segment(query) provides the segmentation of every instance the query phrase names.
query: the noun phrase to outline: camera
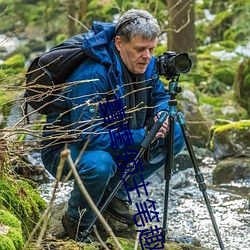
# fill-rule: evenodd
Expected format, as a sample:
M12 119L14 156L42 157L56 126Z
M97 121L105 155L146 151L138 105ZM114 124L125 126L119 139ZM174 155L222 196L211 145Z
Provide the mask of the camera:
M175 54L177 53L172 51L169 51L165 52L157 58L156 62L156 66L157 72L160 75L165 76L168 80L178 76L182 73L187 73L190 69L192 65L192 61L187 53L185 53Z

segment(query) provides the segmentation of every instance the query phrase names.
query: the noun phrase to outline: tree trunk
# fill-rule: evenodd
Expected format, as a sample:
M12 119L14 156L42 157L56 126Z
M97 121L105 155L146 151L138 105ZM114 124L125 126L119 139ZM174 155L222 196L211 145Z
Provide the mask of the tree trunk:
M78 17L80 21L85 14L86 14L88 9L87 6L88 5L87 0L80 0L79 2L79 6Z
M73 19L77 19L76 14L76 5L75 0L69 0L67 4L68 14L70 16L68 20L69 20L68 23L68 32L69 36L72 36L76 34L76 21Z
M176 52L177 53L185 52L189 53L189 54L193 61L197 60L196 59L196 49L195 26L195 9L194 11L195 0L178 0L180 1L172 0L167 0L168 7L169 11L168 37L168 49Z

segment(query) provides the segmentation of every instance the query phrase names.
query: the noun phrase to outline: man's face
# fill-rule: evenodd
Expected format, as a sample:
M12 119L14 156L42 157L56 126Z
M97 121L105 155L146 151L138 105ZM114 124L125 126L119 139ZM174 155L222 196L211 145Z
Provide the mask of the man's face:
M121 38L122 37L116 36L115 39L115 45L120 54L122 60L130 72L134 73L135 74L142 74L145 72L153 54L154 48L155 48L157 43L157 39L152 40L148 40L144 39L139 35L137 35L128 43L124 43Z

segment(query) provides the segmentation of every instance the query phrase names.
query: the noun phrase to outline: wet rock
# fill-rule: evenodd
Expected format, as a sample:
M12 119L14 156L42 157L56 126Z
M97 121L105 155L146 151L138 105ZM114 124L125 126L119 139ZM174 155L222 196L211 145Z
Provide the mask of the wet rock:
M176 189L185 187L190 185L190 180L192 175L193 177L193 169L190 168L179 172L173 175L171 179L170 186L172 189Z
M227 183L233 180L245 179L249 179L250 177L250 158L242 158L244 157L238 158L233 158L229 157L219 162L213 172L213 183L216 184Z

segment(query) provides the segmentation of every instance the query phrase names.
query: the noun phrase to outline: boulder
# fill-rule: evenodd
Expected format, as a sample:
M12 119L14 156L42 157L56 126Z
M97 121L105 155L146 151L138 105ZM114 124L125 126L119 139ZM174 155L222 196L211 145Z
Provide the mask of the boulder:
M250 178L250 120L244 120L236 122L232 122L224 120L220 120L211 128L211 132L210 149L213 151L214 157L218 162L213 172L213 180L214 184L228 183L230 181L243 179L244 180Z
M243 157L237 158L233 158L229 157L219 162L216 166L213 172L213 184L229 183L230 181L237 180L243 180L250 179L250 158Z
M211 127L211 131L210 135L211 137L209 147L213 152L215 160L221 160L228 157L237 157L241 156L246 157L250 157L250 120L241 120L243 121L233 122L228 121L227 123L223 122L222 124L218 124L218 123Z
M209 140L209 130L210 126L209 122L205 119L203 115L199 109L196 105L190 102L186 101L181 101L181 111L183 114L185 118L185 122L190 139L190 141L193 146L205 148Z

